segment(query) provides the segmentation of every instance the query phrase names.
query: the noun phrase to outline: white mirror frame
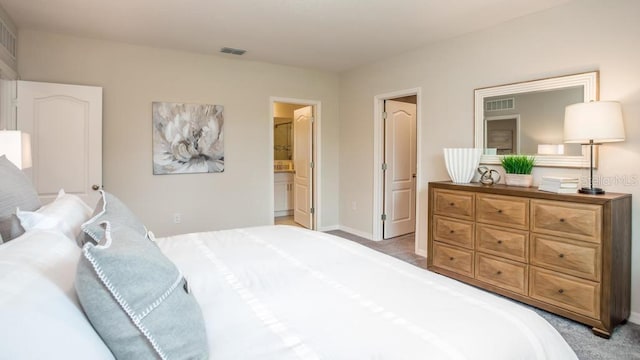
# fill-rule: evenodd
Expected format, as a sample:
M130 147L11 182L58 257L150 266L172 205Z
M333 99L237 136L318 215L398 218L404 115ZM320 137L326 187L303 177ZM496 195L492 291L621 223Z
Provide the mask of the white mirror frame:
M597 101L599 97L598 83L599 75L598 71L530 81L476 89L474 92L474 126L475 132L474 147L485 149L484 122L484 98L512 94L524 93L547 90L552 90L570 87L583 86L584 92L584 102ZM582 156L548 155L536 156L536 166L543 167L557 167L588 168L590 165L589 152L588 147L582 146ZM498 155L482 155L480 162L482 164L500 164L500 159ZM597 158L594 155L594 167Z

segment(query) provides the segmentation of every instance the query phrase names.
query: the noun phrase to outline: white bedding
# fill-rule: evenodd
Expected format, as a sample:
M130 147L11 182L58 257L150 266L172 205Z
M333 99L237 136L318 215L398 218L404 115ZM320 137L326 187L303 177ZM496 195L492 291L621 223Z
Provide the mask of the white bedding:
M344 239L325 234L287 226L273 226L181 235L157 239L161 249L183 272L202 308L206 323L211 359L349 359L509 359L577 359L576 355L553 327L532 311L510 301L414 266Z

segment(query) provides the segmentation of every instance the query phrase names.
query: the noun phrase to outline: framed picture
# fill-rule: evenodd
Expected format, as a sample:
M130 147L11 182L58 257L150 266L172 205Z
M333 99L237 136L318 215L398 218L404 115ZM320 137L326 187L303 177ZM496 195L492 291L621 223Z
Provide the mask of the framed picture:
M153 175L196 173L216 173L224 171L224 134L223 129L224 121L223 106L219 105L191 104L162 102L152 102L153 143Z

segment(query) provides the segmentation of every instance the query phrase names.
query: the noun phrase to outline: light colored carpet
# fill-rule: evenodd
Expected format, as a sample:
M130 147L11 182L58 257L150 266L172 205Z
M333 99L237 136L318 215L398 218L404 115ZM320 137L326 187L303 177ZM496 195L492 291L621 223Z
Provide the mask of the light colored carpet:
M574 350L580 360L640 360L640 325L631 323L616 327L610 339L603 339L593 334L590 327L536 308L530 307L557 329L567 342ZM348 239L426 269L426 259L414 253L415 242L414 233L387 240L377 242L368 240L343 231L335 230L328 233Z

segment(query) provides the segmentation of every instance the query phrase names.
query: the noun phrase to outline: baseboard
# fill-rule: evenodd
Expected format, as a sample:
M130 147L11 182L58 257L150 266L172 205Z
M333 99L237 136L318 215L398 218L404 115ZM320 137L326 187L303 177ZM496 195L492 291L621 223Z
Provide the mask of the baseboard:
M339 225L337 230L340 230L369 240L373 240L373 235L370 233L360 231L346 226L340 225Z
M332 225L330 226L326 226L318 228L317 231L323 232L336 230L340 230L340 226L338 225Z
M628 322L634 323L635 324L639 324L640 326L640 313L636 312L631 312L630 316L628 320Z

